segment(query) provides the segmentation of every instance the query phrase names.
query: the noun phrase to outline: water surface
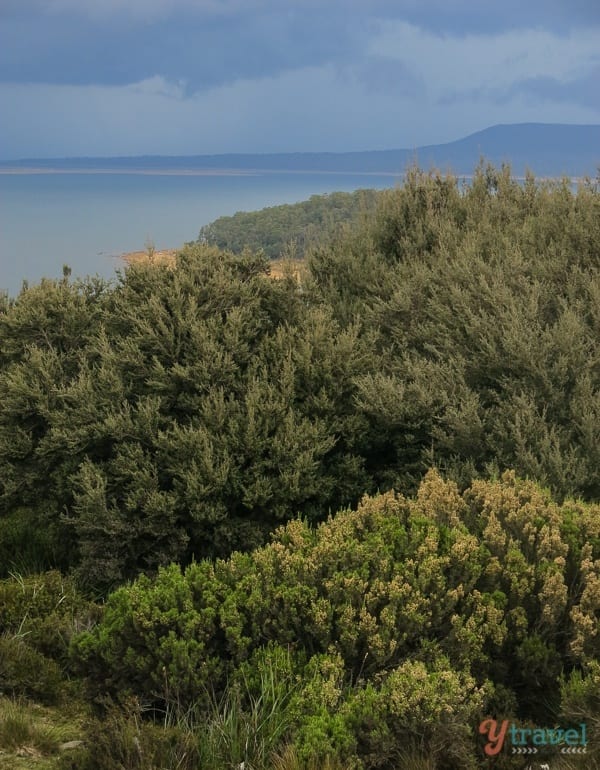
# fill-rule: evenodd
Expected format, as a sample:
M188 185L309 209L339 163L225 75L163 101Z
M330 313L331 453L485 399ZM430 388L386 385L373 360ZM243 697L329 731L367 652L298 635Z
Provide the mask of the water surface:
M398 180L391 176L324 173L275 173L231 175L172 175L101 173L28 173L24 174L0 174L0 289L16 295L24 279L37 283L43 276L60 277L63 264L71 266L74 277L97 274L110 278L122 264L118 257L121 253L145 249L146 243L152 243L156 249L176 248L197 238L200 228L220 216L303 200L314 194L369 188L393 187Z

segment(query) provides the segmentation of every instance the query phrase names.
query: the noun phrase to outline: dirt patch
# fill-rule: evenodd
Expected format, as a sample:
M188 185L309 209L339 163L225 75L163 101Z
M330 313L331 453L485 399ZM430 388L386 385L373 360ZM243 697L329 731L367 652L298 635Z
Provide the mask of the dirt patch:
M175 265L177 249L154 250L150 250L130 252L121 254L120 258L129 265L147 262L158 264L165 264L171 266ZM290 276L300 283L305 269L305 261L301 259L282 258L270 261L270 274L273 279L282 279Z
M148 261L158 264L165 264L174 265L177 249L153 250L153 249L148 250L129 252L121 254L120 258L128 264L137 264Z

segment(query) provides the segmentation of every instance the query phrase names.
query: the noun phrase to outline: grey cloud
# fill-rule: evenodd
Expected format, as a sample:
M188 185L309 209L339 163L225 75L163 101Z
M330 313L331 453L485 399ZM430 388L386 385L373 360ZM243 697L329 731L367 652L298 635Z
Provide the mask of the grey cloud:
M4 0L0 10L0 17L22 13L65 14L71 13L81 17L86 17L94 19L126 17L141 19L155 19L190 10L203 15L225 15L241 11L250 5L249 0ZM254 7L265 5L269 0L254 0Z
M579 77L563 81L551 76L537 76L520 79L508 87L498 88L480 87L453 91L446 94L438 100L438 105L449 107L462 103L479 103L486 101L499 105L505 105L518 96L524 97L532 103L550 102L565 105L569 104L600 111L600 64L586 74Z
M342 18L325 10L309 15L292 12L280 12L262 16L203 17L195 13L182 14L142 25L131 19L123 19L118 23L78 18L68 15L29 18L21 13L1 23L4 45L0 46L0 80L6 82L37 82L80 85L95 84L115 85L131 83L158 75L177 82L186 81L191 92L227 84L239 79L275 76L286 70L349 60L361 52L364 42L362 26L352 17Z
M190 93L231 83L238 79L276 76L287 70L330 63L342 68L362 59L372 31L384 19L401 19L441 35L461 35L478 32L499 32L509 28L546 27L564 33L577 24L600 25L600 0L505 0L491 3L478 0L355 0L149 0L0 0L0 81L117 85L139 81L158 75L176 82L186 81ZM396 74L388 61L365 63L362 76L369 87L393 86L411 88L410 79Z
M115 15L164 16L189 11L202 15L227 15L243 13L294 11L307 12L327 6L339 13L361 14L366 17L379 15L422 22L427 28L464 29L484 29L527 25L533 23L543 26L559 24L600 23L600 4L595 0L528 0L527 4L519 0L454 0L450 3L446 0L328 0L327 4L319 0L3 0L3 10L33 9L53 12L70 11L83 15L102 16Z
M493 33L512 29L533 27L549 29L556 32L566 32L579 26L600 26L600 3L596 0L518 0L501 0L490 2L481 0L407 0L376 0L371 4L375 12L388 18L402 19L440 34L459 34L483 32Z
M385 93L395 97L401 97L415 99L425 94L426 87L422 78L416 75L410 66L401 60L388 57L371 55L367 57L349 69L349 74L356 81L369 93Z
M600 64L590 73L582 77L565 82L560 81L551 77L534 77L525 79L515 84L511 90L512 93L522 94L535 100L559 102L570 104L575 104L593 109L600 110Z

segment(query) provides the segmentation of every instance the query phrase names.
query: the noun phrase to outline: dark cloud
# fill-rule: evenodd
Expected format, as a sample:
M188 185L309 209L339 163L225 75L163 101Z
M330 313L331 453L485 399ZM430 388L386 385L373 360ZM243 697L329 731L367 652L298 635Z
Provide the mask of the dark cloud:
M362 58L372 28L385 19L401 19L436 33L458 35L479 32L499 32L515 28L546 28L563 33L578 25L600 25L600 0L507 0L492 2L473 0L353 0L156 0L0 0L0 80L7 82L39 82L63 84L122 84L134 82L159 74L173 81L186 81L190 92L221 85L240 79L272 76L289 69L333 63L339 66ZM374 62L365 69L365 78L375 87L379 78L390 80L385 71L388 62Z
M516 97L523 97L533 105L548 102L556 104L573 105L600 111L600 64L587 73L577 78L562 80L548 75L520 78L507 87L497 88L478 87L448 92L438 100L439 105L450 107L463 103L474 103L488 101L498 105L506 105Z
M348 149L416 145L445 141L497 122L564 121L597 122L600 111L600 0L380 0L0 0L0 88L4 108L0 114L0 147L6 156L71 153L104 154ZM156 121L156 114L169 113L169 121Z
M537 101L544 101L561 102L567 104L574 104L594 109L600 110L600 64L590 73L580 78L562 82L555 78L545 76L528 78L514 84L510 91L514 94L521 94Z
M0 80L7 82L36 82L79 85L94 84L115 85L131 83L159 74L171 80L186 82L190 92L226 84L241 78L253 79L275 75L284 70L344 61L361 51L361 29L352 17L346 19L321 11L309 16L289 11L260 16L238 14L233 17L203 16L188 12L162 20L143 23L130 18L121 19L118 24L111 20L74 19L71 15L49 15L32 19L20 15L2 23L4 41L0 48Z
M532 27L549 29L555 32L567 32L579 26L600 25L600 1L592 0L503 0L432 0L376 0L372 3L364 2L376 13L387 18L402 19L428 30L441 34L494 33L515 29Z
M426 86L422 78L415 74L411 67L403 61L384 56L366 56L360 63L349 68L347 76L352 78L364 88L368 93L386 93L393 97L399 97L416 99L423 95L426 90Z

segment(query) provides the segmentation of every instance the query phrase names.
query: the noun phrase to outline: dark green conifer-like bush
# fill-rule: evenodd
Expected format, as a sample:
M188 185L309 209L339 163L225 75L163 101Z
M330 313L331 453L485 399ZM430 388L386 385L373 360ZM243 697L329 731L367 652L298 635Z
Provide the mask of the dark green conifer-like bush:
M57 567L75 571L80 582L102 591L167 564L246 551L263 544L274 527L300 514L313 523L375 491L414 492L427 469L435 464L461 487L509 468L548 487L555 497L600 501L600 371L597 342L600 329L600 194L590 181L574 192L568 182L514 181L509 170L480 167L469 185L454 178L411 170L403 187L378 194L378 210L351 231L313 249L304 283L269 278L269 260L248 250L235 254L197 243L180 253L175 269L157 264L132 265L113 287L100 282L46 281L0 307L0 521L0 546L5 573L24 559L37 568ZM19 521L40 534L28 541Z

